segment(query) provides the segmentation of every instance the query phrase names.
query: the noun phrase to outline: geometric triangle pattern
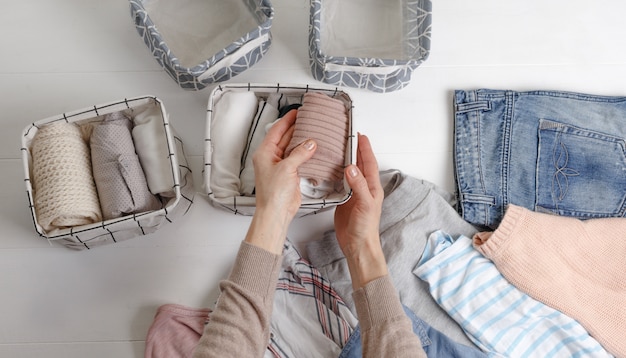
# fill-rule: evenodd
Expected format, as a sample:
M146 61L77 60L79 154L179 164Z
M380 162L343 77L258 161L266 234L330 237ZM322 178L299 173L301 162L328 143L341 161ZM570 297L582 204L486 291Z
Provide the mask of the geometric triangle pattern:
M208 85L217 82L225 81L244 71L258 62L271 47L271 35L270 30L272 23L274 12L273 8L269 0L243 0L247 7L256 18L260 25L256 28L203 62L192 67L186 67L181 65L179 60L164 41L156 26L150 18L143 5L142 0L130 0L130 9L137 31L156 60L165 70L171 78L178 83L181 88L188 90L199 90L204 88ZM241 56L233 54L240 48L249 42L266 35L268 36L266 41ZM232 56L240 56L232 60L232 66L219 66L217 70L212 69L222 60L231 61Z
M382 93L395 91L404 87L409 83L412 72L429 56L432 22L432 4L430 0L411 0L403 1L403 42L404 52L410 56L408 60L331 56L324 54L321 49L321 13L323 4L323 0L311 0L309 36L309 51L311 71L315 79L329 84L366 89L375 92ZM327 64L337 65L328 70ZM388 68L393 66L398 68L392 71ZM338 70L338 66L344 68Z

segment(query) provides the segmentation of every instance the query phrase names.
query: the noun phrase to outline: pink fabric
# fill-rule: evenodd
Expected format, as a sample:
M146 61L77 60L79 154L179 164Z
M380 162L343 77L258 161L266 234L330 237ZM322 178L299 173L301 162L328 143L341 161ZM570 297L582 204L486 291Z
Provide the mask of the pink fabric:
M343 102L318 92L308 92L304 94L302 106L298 110L293 136L285 152L286 157L297 146L309 138L314 139L319 146L312 158L299 167L298 173L300 177L312 180L315 186L324 181L342 181L348 134L348 118L345 106Z
M146 341L144 358L184 358L191 357L195 348L198 343L203 332L206 323L209 319L210 309L196 309L173 304L165 304L158 308L155 318L149 329Z
M504 277L521 290L537 300L557 309L577 320L611 353L620 357L626 357L626 218L591 219L586 221L533 212L521 207L510 205L501 223L495 232L484 232L476 234L473 239L475 248L488 258L492 260Z

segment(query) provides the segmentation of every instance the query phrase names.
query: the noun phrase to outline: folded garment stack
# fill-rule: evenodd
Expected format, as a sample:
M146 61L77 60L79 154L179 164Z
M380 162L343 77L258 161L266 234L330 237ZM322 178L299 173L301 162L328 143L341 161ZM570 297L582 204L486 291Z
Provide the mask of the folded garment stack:
M161 209L163 205L158 194L166 195L174 189L171 168L166 171L162 168L168 156L158 151L168 147L159 141L158 130L154 114L149 111L137 113L141 123L133 129L133 120L123 111L108 114L100 121L89 120L81 124L58 122L42 126L34 137L32 144L34 203L38 221L46 232L90 224L129 215ZM151 192L149 184L156 188L156 192ZM144 171L148 166L151 171Z
M93 223L102 220L102 215L92 173L89 148L78 126L72 123L56 122L40 128L34 138L32 148L34 202L39 222L44 230L48 231L58 228L65 228Z
M219 150L213 151L211 179L211 190L217 198L240 196L240 181L239 176L241 168L241 162L245 149L247 132L242 128L249 128L256 111L258 100L253 92L231 92L224 93L215 106L214 111L215 120L211 124L211 132L219 135L212 136L212 145Z
M116 112L106 116L103 121L96 125L92 133L90 142L93 173L97 189L103 216L105 220L113 219L129 214L161 209L161 202L149 191L145 176L137 155L131 134L132 126L132 120L121 112Z
M257 111L254 117L252 125L248 134L247 146L242 157L240 176L240 190L243 195L250 196L254 195L255 181L253 163L252 161L253 155L262 142L264 138L269 125L274 122L279 118L279 112L277 108L268 101L260 100Z
M348 134L348 116L343 102L318 92L308 92L303 95L301 102L294 103L292 98L278 94L258 95L253 92L226 91L216 102L213 109L213 118L211 122L211 144L215 149L212 155L210 183L211 191L216 198L225 198L241 196L254 196L255 181L252 157L262 142L267 132L275 122L290 110L298 108L298 112L293 135L285 152L285 156L289 155L294 148L308 138L315 139L319 146L313 158L299 167L302 196L316 199L323 198L332 193L343 190L342 180ZM247 132L241 128L249 128Z
M148 109L140 112L135 115L133 119L134 126L132 129L132 136L137 154L143 168L151 168L145 172L148 186L152 194L164 196L172 196L174 183L171 165L169 161L169 153L161 110L157 106L153 106Z

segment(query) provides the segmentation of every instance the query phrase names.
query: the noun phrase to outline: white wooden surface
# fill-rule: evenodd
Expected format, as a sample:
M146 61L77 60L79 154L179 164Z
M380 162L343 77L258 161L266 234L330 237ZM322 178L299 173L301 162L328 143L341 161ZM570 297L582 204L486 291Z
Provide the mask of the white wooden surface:
M27 206L20 156L20 136L23 128L35 120L95 104L149 93L163 99L175 126L186 143L199 190L206 102L211 89L195 92L182 91L158 66L137 34L131 21L127 0L0 0L0 157L0 357L142 357L146 333L158 305L172 303L201 307L212 306L217 294L217 282L226 276L250 219L231 215L213 207L199 194L190 213L178 225L167 227L156 234L85 252L75 252L42 240L35 234ZM481 1L443 0L434 2L431 57L414 74L410 86L398 92L383 95L350 89L356 105L356 129L370 136L382 169L395 168L453 190L452 159L452 90L484 87L521 90L553 89L612 95L626 95L626 2L612 0L586 1L579 0ZM307 52L308 0L273 0L276 13L273 29L274 43L267 56L258 64L231 82L316 83L309 72ZM294 221L289 233L298 244L318 238L323 231L332 227L332 212Z

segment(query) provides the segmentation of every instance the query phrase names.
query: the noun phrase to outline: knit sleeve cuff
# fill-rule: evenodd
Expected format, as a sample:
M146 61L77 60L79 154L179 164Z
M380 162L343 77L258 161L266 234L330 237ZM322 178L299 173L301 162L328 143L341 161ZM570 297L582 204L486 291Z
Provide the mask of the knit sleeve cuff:
M509 205L503 219L496 229L493 233L487 232L482 232L475 234L472 241L475 248L485 256L489 258L497 257L504 249L507 242L511 235L515 233L520 223L526 215L527 209L514 205Z
M276 287L277 279L281 269L282 255L277 255L258 247L243 241L240 246L234 265L229 277L229 280L252 293L266 297L274 292Z
M353 296L355 303L358 317L362 330L368 330L384 321L405 315L397 293L389 275L385 275L370 282L363 287L353 292Z

